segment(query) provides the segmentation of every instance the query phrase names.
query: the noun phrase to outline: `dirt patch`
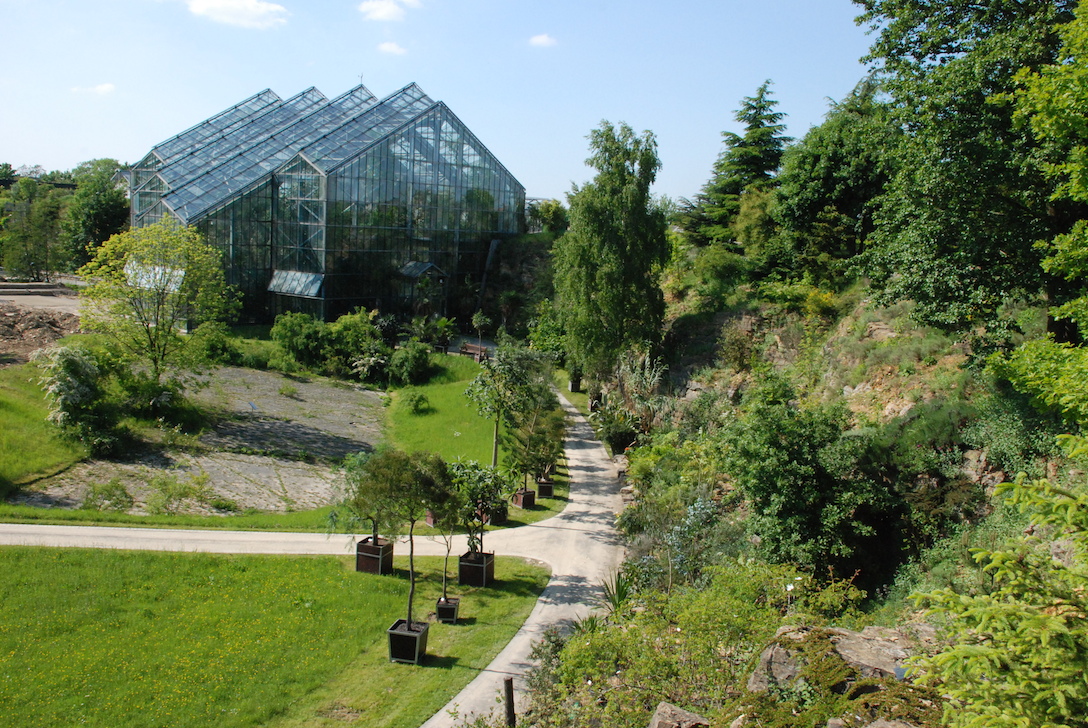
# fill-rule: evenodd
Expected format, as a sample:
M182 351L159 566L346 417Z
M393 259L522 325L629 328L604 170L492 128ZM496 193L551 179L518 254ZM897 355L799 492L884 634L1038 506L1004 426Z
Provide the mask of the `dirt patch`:
M194 399L221 414L218 425L200 436L198 445L182 451L169 448L125 462L97 460L86 461L19 494L13 501L47 507L78 508L91 485L119 479L136 501L131 513L145 513L148 498L153 492L149 484L156 475L168 472L182 480L206 473L207 484L217 498L230 500L240 509L271 511L306 510L326 505L333 500L341 478L334 465L348 453L371 449L382 440L383 394L332 380L289 377L277 373L224 367L200 378L201 386L190 394ZM186 502L185 512L214 513L208 503Z
M52 344L61 338L79 330L79 316L69 312L28 307L0 300L0 367L24 363L29 360L29 355L35 350Z

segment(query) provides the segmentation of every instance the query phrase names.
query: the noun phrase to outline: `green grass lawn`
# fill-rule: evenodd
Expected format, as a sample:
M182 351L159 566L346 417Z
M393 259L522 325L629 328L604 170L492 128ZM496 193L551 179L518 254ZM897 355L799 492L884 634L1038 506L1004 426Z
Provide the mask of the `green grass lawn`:
M422 414L414 414L403 405L402 396L406 390L394 390L387 416L387 431L390 442L401 449L434 451L451 461L460 457L490 464L494 423L479 416L463 392L479 370L479 365L466 356L436 356L436 373L429 384L414 388L424 394L431 406ZM17 483L33 474L63 468L87 456L83 448L58 436L57 431L45 421L45 404L30 367L16 367L0 370L0 459L0 493L5 483ZM0 521L49 524L68 523L209 529L323 532L329 508L291 513L246 513L223 516L177 515L142 516L123 513L31 507L0 503ZM511 506L508 526L525 525L553 516L566 506L569 488L561 467L553 499L541 499L533 509L522 510ZM423 535L434 532L421 525Z
M411 388L426 395L429 407L417 415L403 404L404 389L394 391L387 419L387 435L393 445L406 451L423 450L436 452L449 461L462 458L487 464L491 463L494 426L493 421L482 418L477 413L475 407L464 395L464 391L480 369L470 357L454 356L436 357L441 372L426 385Z
M46 420L48 409L44 395L37 381L38 370L29 364L0 369L0 496L15 485L58 471L86 457L86 451L80 444L61 437L58 429Z
M255 512L230 515L189 515L185 514L141 515L95 510L47 508L8 504L0 504L0 521L12 523L67 524L202 529L321 532L325 530L329 506L313 510L290 512Z
M523 622L548 578L546 570L509 557L497 560L497 586L485 589L450 587L462 600L460 625L431 625L427 663L420 667L388 663L385 629L404 613L407 589L406 558L397 558L398 575L381 577L353 572L346 557L276 557L7 547L0 548L0 602L0 726L257 726L349 725L414 728L436 711L490 662ZM440 557L417 558L422 578L416 597L417 616L429 614L440 591Z

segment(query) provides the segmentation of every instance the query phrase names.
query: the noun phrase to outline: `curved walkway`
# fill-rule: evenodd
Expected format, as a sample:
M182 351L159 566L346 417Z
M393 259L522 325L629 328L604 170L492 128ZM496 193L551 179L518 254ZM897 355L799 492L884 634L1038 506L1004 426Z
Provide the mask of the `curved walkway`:
M571 485L569 503L560 515L535 524L488 533L483 542L487 551L539 560L551 566L552 577L529 617L502 652L468 686L427 722L422 728L449 728L469 717L492 712L506 676L514 676L517 709L522 712L526 699L521 678L528 667L530 647L549 627L569 625L587 615L600 595L600 586L622 561L622 545L612 523L621 506L615 468L584 418L569 403L560 398L570 419L565 446ZM344 554L345 541L322 534L179 530L13 524L0 524L0 544L230 553L303 554ZM445 555L445 547L439 539L418 538L415 551L422 555ZM467 549L462 536L454 551Z

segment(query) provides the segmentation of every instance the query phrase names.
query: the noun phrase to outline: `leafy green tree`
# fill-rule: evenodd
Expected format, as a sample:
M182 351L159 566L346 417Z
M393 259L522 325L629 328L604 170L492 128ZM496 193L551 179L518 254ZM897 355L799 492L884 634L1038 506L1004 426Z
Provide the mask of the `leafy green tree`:
M447 501L452 497L453 485L447 464L439 455L420 451L409 453L393 448L386 448L369 455L361 453L349 457L345 465L347 487L344 498L330 516L330 525L351 530L361 521L370 521L376 544L380 528L391 534L399 533L407 525L409 548L409 587L406 622L410 629L414 623L413 610L415 592L414 539L414 526L426 516L427 511L445 512Z
M10 188L14 183L16 179L16 172L10 163L5 162L0 164L0 188Z
M377 544L381 532L394 534L400 525L396 520L393 504L393 491L400 486L399 479L402 475L403 453L390 448L383 448L373 453L363 452L354 453L346 457L343 464L344 480L344 492L337 505L329 513L329 524L332 530L341 529L351 533L358 532L365 523L369 529L373 544Z
M797 276L807 274L816 283L841 284L846 278L844 264L861 252L864 242L874 229L874 201L883 191L894 171L892 150L898 145L901 132L893 123L887 104L876 100L879 84L873 79L865 79L844 101L834 104L822 123L812 129L783 155L778 189L772 215L779 228L769 266Z
M567 210L560 201L552 199L531 202L528 206L528 215L530 224L547 233L563 233L569 226L569 220Z
M475 555L482 552L484 535L487 523L493 520L500 514L505 513L507 493L513 489L505 474L496 468L483 465L475 461L466 461L460 460L448 465L454 488L459 492L460 514L460 521L467 531L467 544L470 554Z
M82 324L88 330L101 333L109 342L115 353L132 364L139 378L147 376L153 388L160 387L165 376L203 363L202 331L198 324L224 319L232 313L233 303L224 279L220 253L191 228L183 227L168 218L157 224L113 236L99 247L94 258L78 272L89 284L82 293Z
M543 397L542 391L549 388L545 356L540 352L513 346L502 346L497 349L493 358L481 362L481 370L465 391L466 396L475 404L480 415L494 420L492 467L497 467L500 438L500 425L504 424L509 428L516 428L523 417L527 416Z
M3 222L2 235L4 267L14 275L34 281L50 281L53 274L65 268L67 261L64 249L59 240L63 207L64 193L48 185L22 176L11 189L11 213Z
M1085 726L1088 713L1088 598L1084 586L1088 579L1088 493L1083 482L1061 485L1044 480L1029 481L1022 477L1015 484L1000 484L997 490L1030 516L1028 535L1000 550L974 550L974 558L993 577L996 588L989 593L962 595L946 589L917 597L935 614L946 619L952 644L937 654L918 663L920 676L951 698L944 715L949 725L959 728L1042 726ZM1088 454L1088 443L1082 438L1066 438L1067 455L1082 459ZM1072 545L1065 559L1054 558L1050 541L1061 538Z
M444 511L446 501L450 498L454 487L448 467L442 457L433 453L419 451L408 454L390 449L391 456L397 463L392 470L395 474L395 481L389 484L391 514L397 523L406 524L409 547L409 592L407 602L406 623L410 629L413 624L413 605L415 593L416 572L414 566L414 528L419 521L424 519L428 510Z
M96 247L113 235L127 229L129 217L129 204L124 191L112 178L120 166L114 159L101 159L82 163L72 172L78 186L67 211L62 227L67 252L73 262L78 265L88 262Z
M506 430L505 447L508 454L507 465L516 473L526 476L541 477L561 457L563 450L563 438L565 430L565 416L552 389L543 382L532 388L532 402L513 417L514 426Z
M769 79L759 87L754 97L745 97L734 119L744 125L743 136L729 131L722 132L724 147L714 166L711 177L694 201L684 203L679 222L694 243L704 245L713 242L731 242L734 238L732 226L741 208L741 197L748 190L765 190L775 186L775 177L784 151L790 139L782 134L785 128L781 122L785 114L774 110L778 102L771 97Z
M666 223L663 211L649 193L660 165L655 137L648 131L639 136L626 123L616 127L606 121L589 135L591 155L586 164L598 171L593 181L580 188L576 186L570 197L571 228L554 245L556 306L566 333L566 347L569 357L589 375L601 378L610 373L621 351L636 346L655 343L660 339L665 304L658 280L670 253L665 234Z
M914 0L856 0L866 9L859 22L868 23L877 36L869 57L878 67L892 100L893 119L905 130L897 150L896 172L881 199L865 267L884 302L907 299L915 301L914 316L925 323L966 335L984 330L983 344L1001 344L1016 324L1002 314L1004 304L1045 291L1053 299L1061 294L1057 279L1044 277L1034 242L1068 230L1074 218L1071 204L1050 200L1053 187L1032 159L1042 151L1031 130L1014 122L1011 98L1018 69L1053 63L1058 45L1057 27L1070 20L1074 2L1047 0L919 3Z
M1058 62L1032 71L1026 69L1018 76L1025 86L1017 96L1019 117L1027 122L1051 152L1043 171L1059 184L1054 196L1083 204L1088 202L1088 95L1085 88L1088 59L1088 12L1081 5L1074 20L1061 28L1062 46ZM1082 427L1088 423L1088 399L1083 385L1088 373L1088 349L1051 339L1028 341L1004 359L994 361L995 368L1020 390L1030 394L1043 406L1059 411L1068 422ZM1083 214L1069 232L1057 236L1046 244L1047 257L1041 263L1048 273L1066 281L1081 294L1052 311L1053 315L1073 322L1083 335L1088 329L1088 297L1082 288L1088 276L1088 223Z
M830 572L840 579L860 571L860 582L872 585L885 575L880 560L897 551L896 525L899 503L887 486L868 476L862 465L867 444L863 438L846 434L846 413L844 407L799 404L791 387L782 378L772 377L745 396L739 418L723 432L724 467L752 508L747 524L752 535L759 537L759 550L775 563L795 563L821 577Z

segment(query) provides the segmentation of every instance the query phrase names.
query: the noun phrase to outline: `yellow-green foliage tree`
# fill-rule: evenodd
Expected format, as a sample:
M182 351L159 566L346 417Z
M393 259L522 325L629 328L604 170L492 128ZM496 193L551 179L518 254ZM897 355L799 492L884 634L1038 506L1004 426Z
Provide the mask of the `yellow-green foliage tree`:
M82 294L81 316L84 328L101 334L109 341L112 351L126 361L146 368L146 375L156 387L162 385L164 376L202 363L200 324L224 319L232 312L232 297L225 283L220 253L194 230L167 219L157 224L115 235L99 247L93 259L78 271L89 284Z

